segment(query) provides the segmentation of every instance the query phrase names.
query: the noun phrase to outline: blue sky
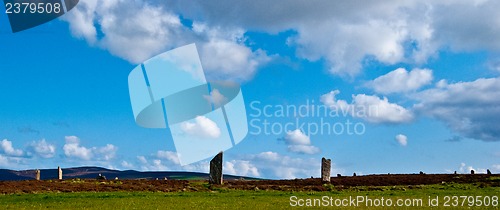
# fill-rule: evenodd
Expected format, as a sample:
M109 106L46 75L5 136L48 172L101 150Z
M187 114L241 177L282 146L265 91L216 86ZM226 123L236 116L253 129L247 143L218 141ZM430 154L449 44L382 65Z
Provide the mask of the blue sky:
M327 1L307 4L295 0L286 5L275 2L194 1L189 3L176 1L111 1L85 0L63 17L32 29L12 34L5 13L0 15L0 168L21 169L71 167L94 165L117 169L209 171L207 160L185 166L179 164L174 145L167 130L141 128L135 124L129 97L127 79L130 72L137 64L161 52L192 43L196 43L207 78L231 80L241 83L249 122L249 133L244 141L224 153L225 173L272 178L287 178L319 176L320 157L332 158L333 174L414 173L421 171L429 173L466 173L471 169L500 173L500 127L497 122L500 117L500 44L499 3L494 1L478 1L447 3L437 3L430 1L375 1L371 3ZM312 105L323 107L329 113L337 111L346 115L299 116L292 114L281 116L278 109L285 107L312 109ZM315 132L306 125L317 126L322 124L344 128L342 132ZM263 132L263 121L275 126L293 125L267 134ZM358 126L358 132L348 133L346 125ZM307 124L298 131L297 122ZM377 112L362 113L370 107ZM265 110L270 116L257 116Z

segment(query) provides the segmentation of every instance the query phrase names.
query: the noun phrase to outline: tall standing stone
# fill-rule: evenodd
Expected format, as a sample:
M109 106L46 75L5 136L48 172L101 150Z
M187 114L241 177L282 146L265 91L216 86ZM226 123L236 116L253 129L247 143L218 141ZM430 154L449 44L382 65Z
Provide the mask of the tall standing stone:
M35 170L35 178L36 180L40 180L40 178L41 174L40 176L41 173L39 169Z
M223 183L223 175L222 171L223 159L223 154L224 153L220 152L210 161L210 168L209 183L212 184L219 184L219 185Z
M63 174L62 170L58 165L58 179L61 180L62 180Z
M330 182L330 178L331 164L331 159L327 159L323 157L322 160L321 169L321 173L322 181L326 182Z

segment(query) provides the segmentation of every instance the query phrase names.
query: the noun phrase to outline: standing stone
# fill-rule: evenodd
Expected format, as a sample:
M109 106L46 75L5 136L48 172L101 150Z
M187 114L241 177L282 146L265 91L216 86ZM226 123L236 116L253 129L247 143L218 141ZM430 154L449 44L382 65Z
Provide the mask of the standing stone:
M487 173L488 175L492 175L491 171L488 169L487 168Z
M475 172L474 170L471 170L471 173L472 175L476 173Z
M62 170L58 165L58 179L61 180L62 180L63 174Z
M40 173L41 174L40 170L36 169L38 170L35 170L35 178L36 180L40 180L40 175L41 177Z
M210 168L209 183L212 184L216 184L221 185L223 182L223 175L222 171L223 163L223 154L224 153L220 152L210 161Z
M331 159L327 159L323 157L322 160L321 169L321 173L322 181L325 182L330 182L331 163Z

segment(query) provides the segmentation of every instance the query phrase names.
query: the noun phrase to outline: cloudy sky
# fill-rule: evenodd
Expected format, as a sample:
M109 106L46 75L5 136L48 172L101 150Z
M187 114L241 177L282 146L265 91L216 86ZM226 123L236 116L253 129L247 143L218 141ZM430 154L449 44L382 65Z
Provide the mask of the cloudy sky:
M500 2L491 0L457 1L332 1L311 0L269 1L200 0L194 1L82 0L75 8L61 18L35 28L12 34L6 14L0 13L0 168L23 169L88 166L101 166L115 169L208 171L207 160L181 167L168 130L141 128L135 124L129 98L127 79L129 73L136 65L159 53L195 42L208 80L229 80L241 83L248 116L249 134L241 143L224 153L224 173L269 178L288 178L318 176L321 157L332 158L333 174L414 173L421 171L429 173L467 172L472 169L500 173L500 79ZM188 123L186 128L201 130L210 135L217 135L217 128L201 116Z

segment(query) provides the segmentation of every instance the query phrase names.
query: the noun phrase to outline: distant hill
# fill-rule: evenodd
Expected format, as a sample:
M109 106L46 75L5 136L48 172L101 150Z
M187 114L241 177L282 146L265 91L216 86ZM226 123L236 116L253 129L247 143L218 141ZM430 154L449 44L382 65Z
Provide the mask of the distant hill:
M82 178L82 179L89 178L95 178L100 174L104 176L108 179L115 179L116 176L120 179L162 179L166 178L170 180L206 180L210 176L206 173L174 171L153 171L143 172L132 170L126 170L122 171L118 170L114 170L98 167L79 167L75 168L63 168L63 179ZM4 169L0 169L0 181L32 180L35 179L35 170L24 170L20 171ZM58 174L57 169L40 169L41 173L41 180L57 179ZM258 178L247 177L228 175L224 175L224 180L232 180L244 178L246 180L258 180Z

